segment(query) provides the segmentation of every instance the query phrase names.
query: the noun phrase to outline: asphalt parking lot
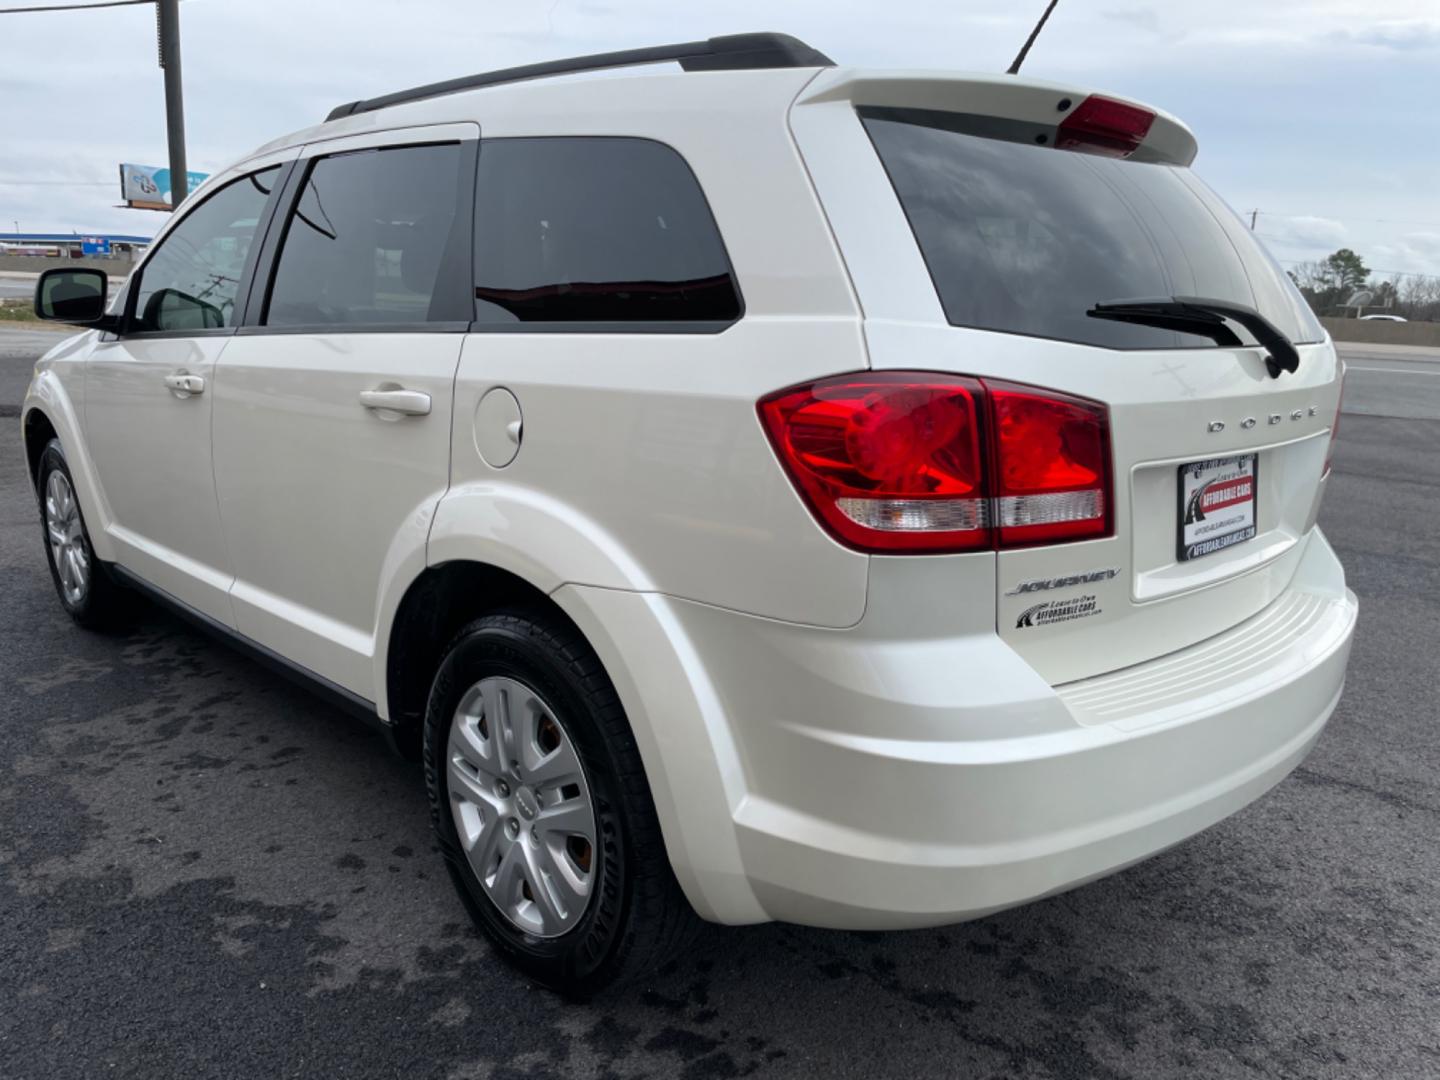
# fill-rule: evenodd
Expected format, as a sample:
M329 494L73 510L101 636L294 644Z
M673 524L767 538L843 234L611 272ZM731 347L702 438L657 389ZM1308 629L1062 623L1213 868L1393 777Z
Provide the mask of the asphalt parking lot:
M60 1077L821 1077L1436 1077L1440 1071L1440 740L1436 739L1436 686L1440 681L1440 354L1354 347L1336 467L1321 519L1363 603L1347 691L1319 748L1294 776L1249 809L1183 845L1115 877L1025 908L949 929L888 935L823 932L780 926L712 931L703 950L637 988L586 1006L569 1005L515 978L474 934L432 847L421 776L350 719L154 609L124 636L91 635L72 626L51 592L15 420L0 435L0 1078ZM0 330L0 417L14 417L37 343Z

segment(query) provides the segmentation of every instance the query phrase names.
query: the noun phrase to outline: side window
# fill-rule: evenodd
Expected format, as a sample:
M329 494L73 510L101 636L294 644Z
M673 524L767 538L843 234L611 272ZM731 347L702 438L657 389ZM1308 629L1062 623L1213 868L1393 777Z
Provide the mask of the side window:
M480 324L730 322L740 317L741 303L725 249L707 202L690 168L675 150L651 140L616 137L546 137L481 140L477 189L475 321Z
M321 158L312 163L282 241L264 321L269 326L368 326L468 320L463 261L468 252L469 238L454 235L464 156L459 143L359 151Z
M169 232L142 269L137 292L132 327L133 331L198 330L235 326L238 316L235 303L243 268L279 168L273 167L233 182L215 192L190 212Z

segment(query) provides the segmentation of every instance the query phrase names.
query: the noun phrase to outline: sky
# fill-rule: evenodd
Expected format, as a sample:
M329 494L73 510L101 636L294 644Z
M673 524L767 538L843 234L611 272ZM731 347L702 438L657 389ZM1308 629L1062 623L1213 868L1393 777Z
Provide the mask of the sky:
M1352 247L1378 272L1440 272L1440 0L1168 0L1062 0L1024 65L1024 74L1103 90L1163 107L1189 124L1199 140L1195 170L1243 215L1257 208L1256 231L1286 266ZM1044 7L1044 0L530 0L182 0L181 15L189 168L214 172L279 134L315 123L338 103L457 75L583 53L759 30L791 32L845 65L1003 72ZM160 223L156 212L118 208L118 162L167 165L162 73L157 67L154 10L141 6L71 12L0 15L0 230L153 233ZM0 0L0 10L37 3L43 0Z

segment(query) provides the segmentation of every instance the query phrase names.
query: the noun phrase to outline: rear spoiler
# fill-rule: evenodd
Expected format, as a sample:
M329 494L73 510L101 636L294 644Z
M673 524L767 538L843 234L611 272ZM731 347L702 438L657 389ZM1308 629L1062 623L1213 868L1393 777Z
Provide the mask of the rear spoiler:
M820 73L794 103L797 107L812 103L848 101L874 115L897 110L955 114L968 120L963 129L984 135L987 121L1005 128L993 133L1000 137L1146 162L1188 166L1194 159L1198 147L1193 133L1177 118L1156 108L1113 95L1094 93L1083 88L1010 76L970 75L951 72L871 71L834 67Z

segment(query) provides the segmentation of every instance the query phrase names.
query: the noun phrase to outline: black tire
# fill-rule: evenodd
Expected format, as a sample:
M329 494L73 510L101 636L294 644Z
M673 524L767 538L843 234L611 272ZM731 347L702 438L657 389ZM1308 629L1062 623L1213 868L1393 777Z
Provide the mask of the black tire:
M682 893L667 858L654 806L631 729L617 696L596 655L573 628L546 614L517 610L487 614L464 627L450 645L432 685L424 727L424 763L434 829L458 892L475 920L499 954L528 977L571 998L585 1000L607 986L631 982L655 971L684 947L701 924ZM588 907L574 928L556 937L540 938L521 931L490 898L462 849L450 805L446 762L451 722L463 695L483 678L505 676L525 684L547 702L576 750L589 788L596 821L598 867Z
M75 511L79 526L78 545L82 548L88 569L88 581L78 597L66 590L48 533L46 510L47 492L52 474L60 474L73 494L75 487L60 439L52 439L42 451L37 470L37 486L43 545L57 595L63 607L76 623L90 629L109 629L121 624L132 609L133 596L111 578L107 568L96 559L88 531L77 501Z

